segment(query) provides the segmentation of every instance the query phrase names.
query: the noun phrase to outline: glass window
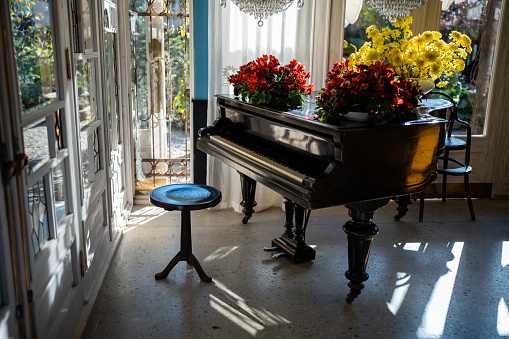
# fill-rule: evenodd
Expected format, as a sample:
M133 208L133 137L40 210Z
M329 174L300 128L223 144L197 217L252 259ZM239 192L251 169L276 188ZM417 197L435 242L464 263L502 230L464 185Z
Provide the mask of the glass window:
M29 174L34 172L50 158L48 139L48 131L46 122L46 118L43 118L23 128L24 147L25 153L28 158L28 172Z
M90 0L81 0L81 25L83 37L84 45L84 52L95 51L94 41L93 26L92 18L94 17L91 13L92 9L92 5Z
M53 170L53 185L55 205L55 214L56 224L58 224L63 217L67 214L66 197L66 181L65 160L56 166Z
M28 189L28 198L29 214L30 218L28 223L34 252L34 256L38 254L47 240L49 240L49 234L48 211L45 193L44 180L41 179Z
M84 127L96 119L97 111L96 85L95 66L96 59L87 59L85 60L77 60L76 66L77 78L78 111L80 123L80 128Z
M106 95L107 103L107 110L109 119L110 143L111 150L116 149L118 144L121 143L120 136L120 112L118 106L118 98L117 75L116 62L117 58L116 51L116 34L111 32L105 32L106 79L107 97Z
M80 142L81 158L81 172L83 184L84 187L88 186L91 181L90 178L89 148L89 140L87 132L81 132Z
M100 144L98 130L97 128L92 131L86 129L81 132L80 143L81 155L82 177L84 187L95 181L95 176L98 171L101 170L100 149Z
M22 113L25 114L41 108L57 101L55 74L55 66L53 50L53 42L52 25L49 4L47 0L32 1L20 0L11 0L10 4L14 46L16 56L18 77L21 97L22 109Z
M58 110L55 113L54 118L54 122L55 142L55 149L60 150L64 149L64 142L62 126L62 119L61 112L62 111Z
M100 158L100 154L99 139L98 130L96 129L93 134L93 149L94 159L93 157L94 163L95 173L96 173L101 169Z
M380 28L389 27L389 20L384 16L382 16L376 11L364 3L363 4L357 20L354 24L350 24L345 28L344 37L345 42L343 52L343 57L348 58L353 53L360 49L368 39L366 29L373 24Z
M450 32L455 31L465 34L471 39L472 52L465 61L465 69L461 72L455 73L447 79L450 83L442 90L453 96L458 106L458 114L461 119L470 123L473 134L483 135L486 116L487 101L489 94L490 80L492 76L492 67L500 15L496 14L500 12L502 0L470 0L458 4L454 3L441 12L440 31L444 37L449 36Z

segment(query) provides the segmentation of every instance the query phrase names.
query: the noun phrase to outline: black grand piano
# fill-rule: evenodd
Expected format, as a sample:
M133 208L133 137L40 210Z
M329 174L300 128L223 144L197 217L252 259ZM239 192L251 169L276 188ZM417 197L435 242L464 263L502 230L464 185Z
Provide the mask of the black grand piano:
M272 240L272 247L266 250L277 249L291 256L295 263L315 259L315 250L305 243L305 231L311 210L344 204L349 210L350 220L343 227L348 239L348 269L345 274L349 281L350 292L345 299L350 304L360 293L368 276L366 269L372 239L378 232L377 226L371 221L377 209L386 205L391 198L405 197L423 190L436 178L436 166L439 147L443 140L445 120L430 117L404 123L392 124L381 122L360 122L344 120L340 125L332 125L315 120L314 116L315 104L305 103L301 109L283 112L250 104L228 95L216 95L220 115L213 125L200 129L197 144L198 148L237 170L241 176L244 218L242 222L247 223L253 212L255 191L257 181L285 197L286 221L283 234ZM400 199L402 204L409 204L409 199Z

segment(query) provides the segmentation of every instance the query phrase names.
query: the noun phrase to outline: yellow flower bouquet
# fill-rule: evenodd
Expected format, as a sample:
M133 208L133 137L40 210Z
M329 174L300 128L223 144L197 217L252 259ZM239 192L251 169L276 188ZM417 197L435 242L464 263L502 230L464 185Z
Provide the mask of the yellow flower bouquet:
M442 40L442 33L435 31L427 31L412 38L412 32L409 27L412 21L412 16L399 18L392 24L394 29L384 28L380 31L374 24L366 29L367 36L371 41L366 42L358 51L350 55L350 67L360 62L370 65L380 60L387 62L398 74L404 74L408 78L431 78L435 80L443 75L451 76L453 72L462 71L465 67L464 59L472 52L471 41L469 37L456 31L451 32L449 37L451 41L447 43ZM443 80L436 85L443 88L448 82Z

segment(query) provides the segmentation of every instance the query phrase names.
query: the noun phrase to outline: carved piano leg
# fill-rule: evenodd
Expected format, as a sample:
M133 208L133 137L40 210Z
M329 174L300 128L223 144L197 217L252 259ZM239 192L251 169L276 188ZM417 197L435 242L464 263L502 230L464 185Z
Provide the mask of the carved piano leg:
M293 231L294 223L293 225L294 211L294 206L292 201L284 197L285 212L286 220L284 226L286 231L282 234L290 239L294 238L293 237ZM289 253L283 252L279 252L272 255L273 259L277 259L288 254ZM281 249L275 245L271 247L264 247L263 250L266 251L278 251Z
M410 195L403 195L395 198L394 199L394 200L398 205L397 209L398 213L394 218L397 221L399 221L407 214L405 213L409 211L408 206L412 203Z
M285 224L286 229L282 236L272 239L272 246L276 247L291 256L294 263L314 260L316 255L316 251L305 243L305 230L309 216L310 211L306 214L306 210L302 207L293 203L289 200L285 200L285 205L287 220ZM295 214L295 228L293 233L291 229L291 218L293 214L290 211L292 207ZM276 258L281 256L280 254L272 256Z
M242 221L243 224L246 224L251 217L254 212L253 208L257 205L254 200L256 188L256 181L245 175L239 172L241 181L242 198L244 198L240 204L243 208L244 217Z
M294 237L293 236L293 230L292 230L294 226L293 222L294 214L294 205L292 201L284 197L285 213L286 219L284 227L285 227L285 231L283 234L290 238Z
M348 242L348 269L345 273L346 278L351 281L347 284L351 292L345 297L346 302L350 304L361 292L364 287L363 282L367 280L369 276L366 271L372 239L378 232L377 226L370 221L373 217L377 209L386 205L390 199L380 199L355 203L345 205L349 210L349 215L353 218L342 227L347 236Z

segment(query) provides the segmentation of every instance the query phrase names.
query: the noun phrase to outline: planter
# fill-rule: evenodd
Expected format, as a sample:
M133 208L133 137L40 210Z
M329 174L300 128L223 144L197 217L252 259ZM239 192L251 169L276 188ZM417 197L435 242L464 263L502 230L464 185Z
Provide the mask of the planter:
M347 114L342 115L343 118L348 120L357 121L367 121L371 120L371 118L368 114L367 112L350 112Z
M423 92L425 94L433 90L434 86L434 80L431 78L413 78L412 80L414 84L420 85Z

